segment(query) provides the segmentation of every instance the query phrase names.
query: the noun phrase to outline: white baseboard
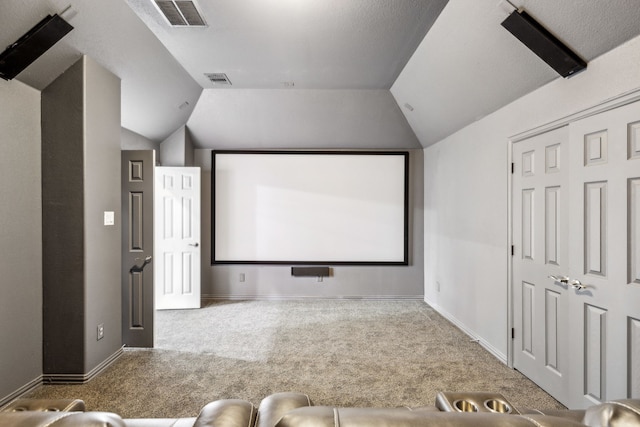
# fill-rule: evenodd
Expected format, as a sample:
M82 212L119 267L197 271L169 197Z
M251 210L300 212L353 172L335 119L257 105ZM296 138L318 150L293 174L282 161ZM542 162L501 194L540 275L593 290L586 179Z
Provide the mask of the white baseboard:
M440 314L466 334L474 341L475 341L500 361L505 364L508 364L506 355L479 336L473 331L467 327L467 326L436 303L425 297L424 301Z
M396 300L409 300L424 301L424 295L418 295L411 296L401 295L368 295L364 296L360 295L344 296L310 296L288 295L224 295L204 294L200 296L203 302L210 301L220 301L229 300L238 301L242 300L251 301L281 301L324 300L387 300L391 301Z

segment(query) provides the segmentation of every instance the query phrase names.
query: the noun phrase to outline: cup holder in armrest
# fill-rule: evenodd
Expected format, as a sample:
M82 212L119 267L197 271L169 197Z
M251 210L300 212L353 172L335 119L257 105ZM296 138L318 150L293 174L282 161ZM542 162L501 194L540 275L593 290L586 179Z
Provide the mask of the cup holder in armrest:
M463 412L478 412L478 407L472 402L468 400L463 399L459 399L453 402L453 406L456 411Z
M0 409L0 412L17 412L30 411L53 412L85 412L85 402L79 399L33 399L23 398L15 400L8 405Z
M484 406L491 412L497 413L510 414L512 411L511 405L509 405L505 400L498 399L492 398L494 399L488 399L484 401Z
M520 414L518 410L506 399L501 394L493 392L438 392L436 396L436 408L444 412L486 413L515 414Z

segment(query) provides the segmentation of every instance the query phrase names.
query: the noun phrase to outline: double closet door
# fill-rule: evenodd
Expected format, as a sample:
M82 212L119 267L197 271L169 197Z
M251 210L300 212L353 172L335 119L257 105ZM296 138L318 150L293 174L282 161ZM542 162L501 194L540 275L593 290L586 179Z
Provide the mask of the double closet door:
M569 408L577 408L612 399L640 397L640 101L572 122L565 126L513 144L512 206L514 255L512 259L513 365Z

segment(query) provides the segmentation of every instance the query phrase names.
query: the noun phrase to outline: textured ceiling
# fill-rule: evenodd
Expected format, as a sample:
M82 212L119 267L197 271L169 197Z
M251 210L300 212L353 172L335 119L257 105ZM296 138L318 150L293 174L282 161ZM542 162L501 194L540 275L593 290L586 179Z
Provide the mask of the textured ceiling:
M226 73L235 88L281 88L292 83L296 89L389 89L446 3L444 0L196 0L209 27L204 28L170 27L150 0L126 0L131 7L196 81L206 88L214 86L205 78L204 73Z
M5 0L0 3L0 46L11 44L46 15L72 7L63 16L76 28L16 78L41 90L85 53L122 79L122 126L159 142L187 123L198 146L284 146L306 148L370 146L384 148L427 146L559 76L499 25L512 8L503 0L373 0L197 0L209 26L205 28L169 28L150 0ZM588 61L640 34L639 0L510 0L526 10ZM233 86L217 88L204 78L204 73L226 72Z

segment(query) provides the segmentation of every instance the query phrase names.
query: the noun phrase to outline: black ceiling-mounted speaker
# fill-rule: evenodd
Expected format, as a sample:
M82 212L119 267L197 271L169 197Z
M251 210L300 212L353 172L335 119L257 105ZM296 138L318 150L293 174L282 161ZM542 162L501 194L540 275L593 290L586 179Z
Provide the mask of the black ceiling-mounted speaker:
M512 12L504 21L500 24L511 33L562 76L569 77L586 68L588 64L541 25L532 17L522 10Z
M67 34L74 28L57 14L55 15L49 15L41 21L14 43L9 46L4 52L0 53L0 77L6 80L11 80Z

